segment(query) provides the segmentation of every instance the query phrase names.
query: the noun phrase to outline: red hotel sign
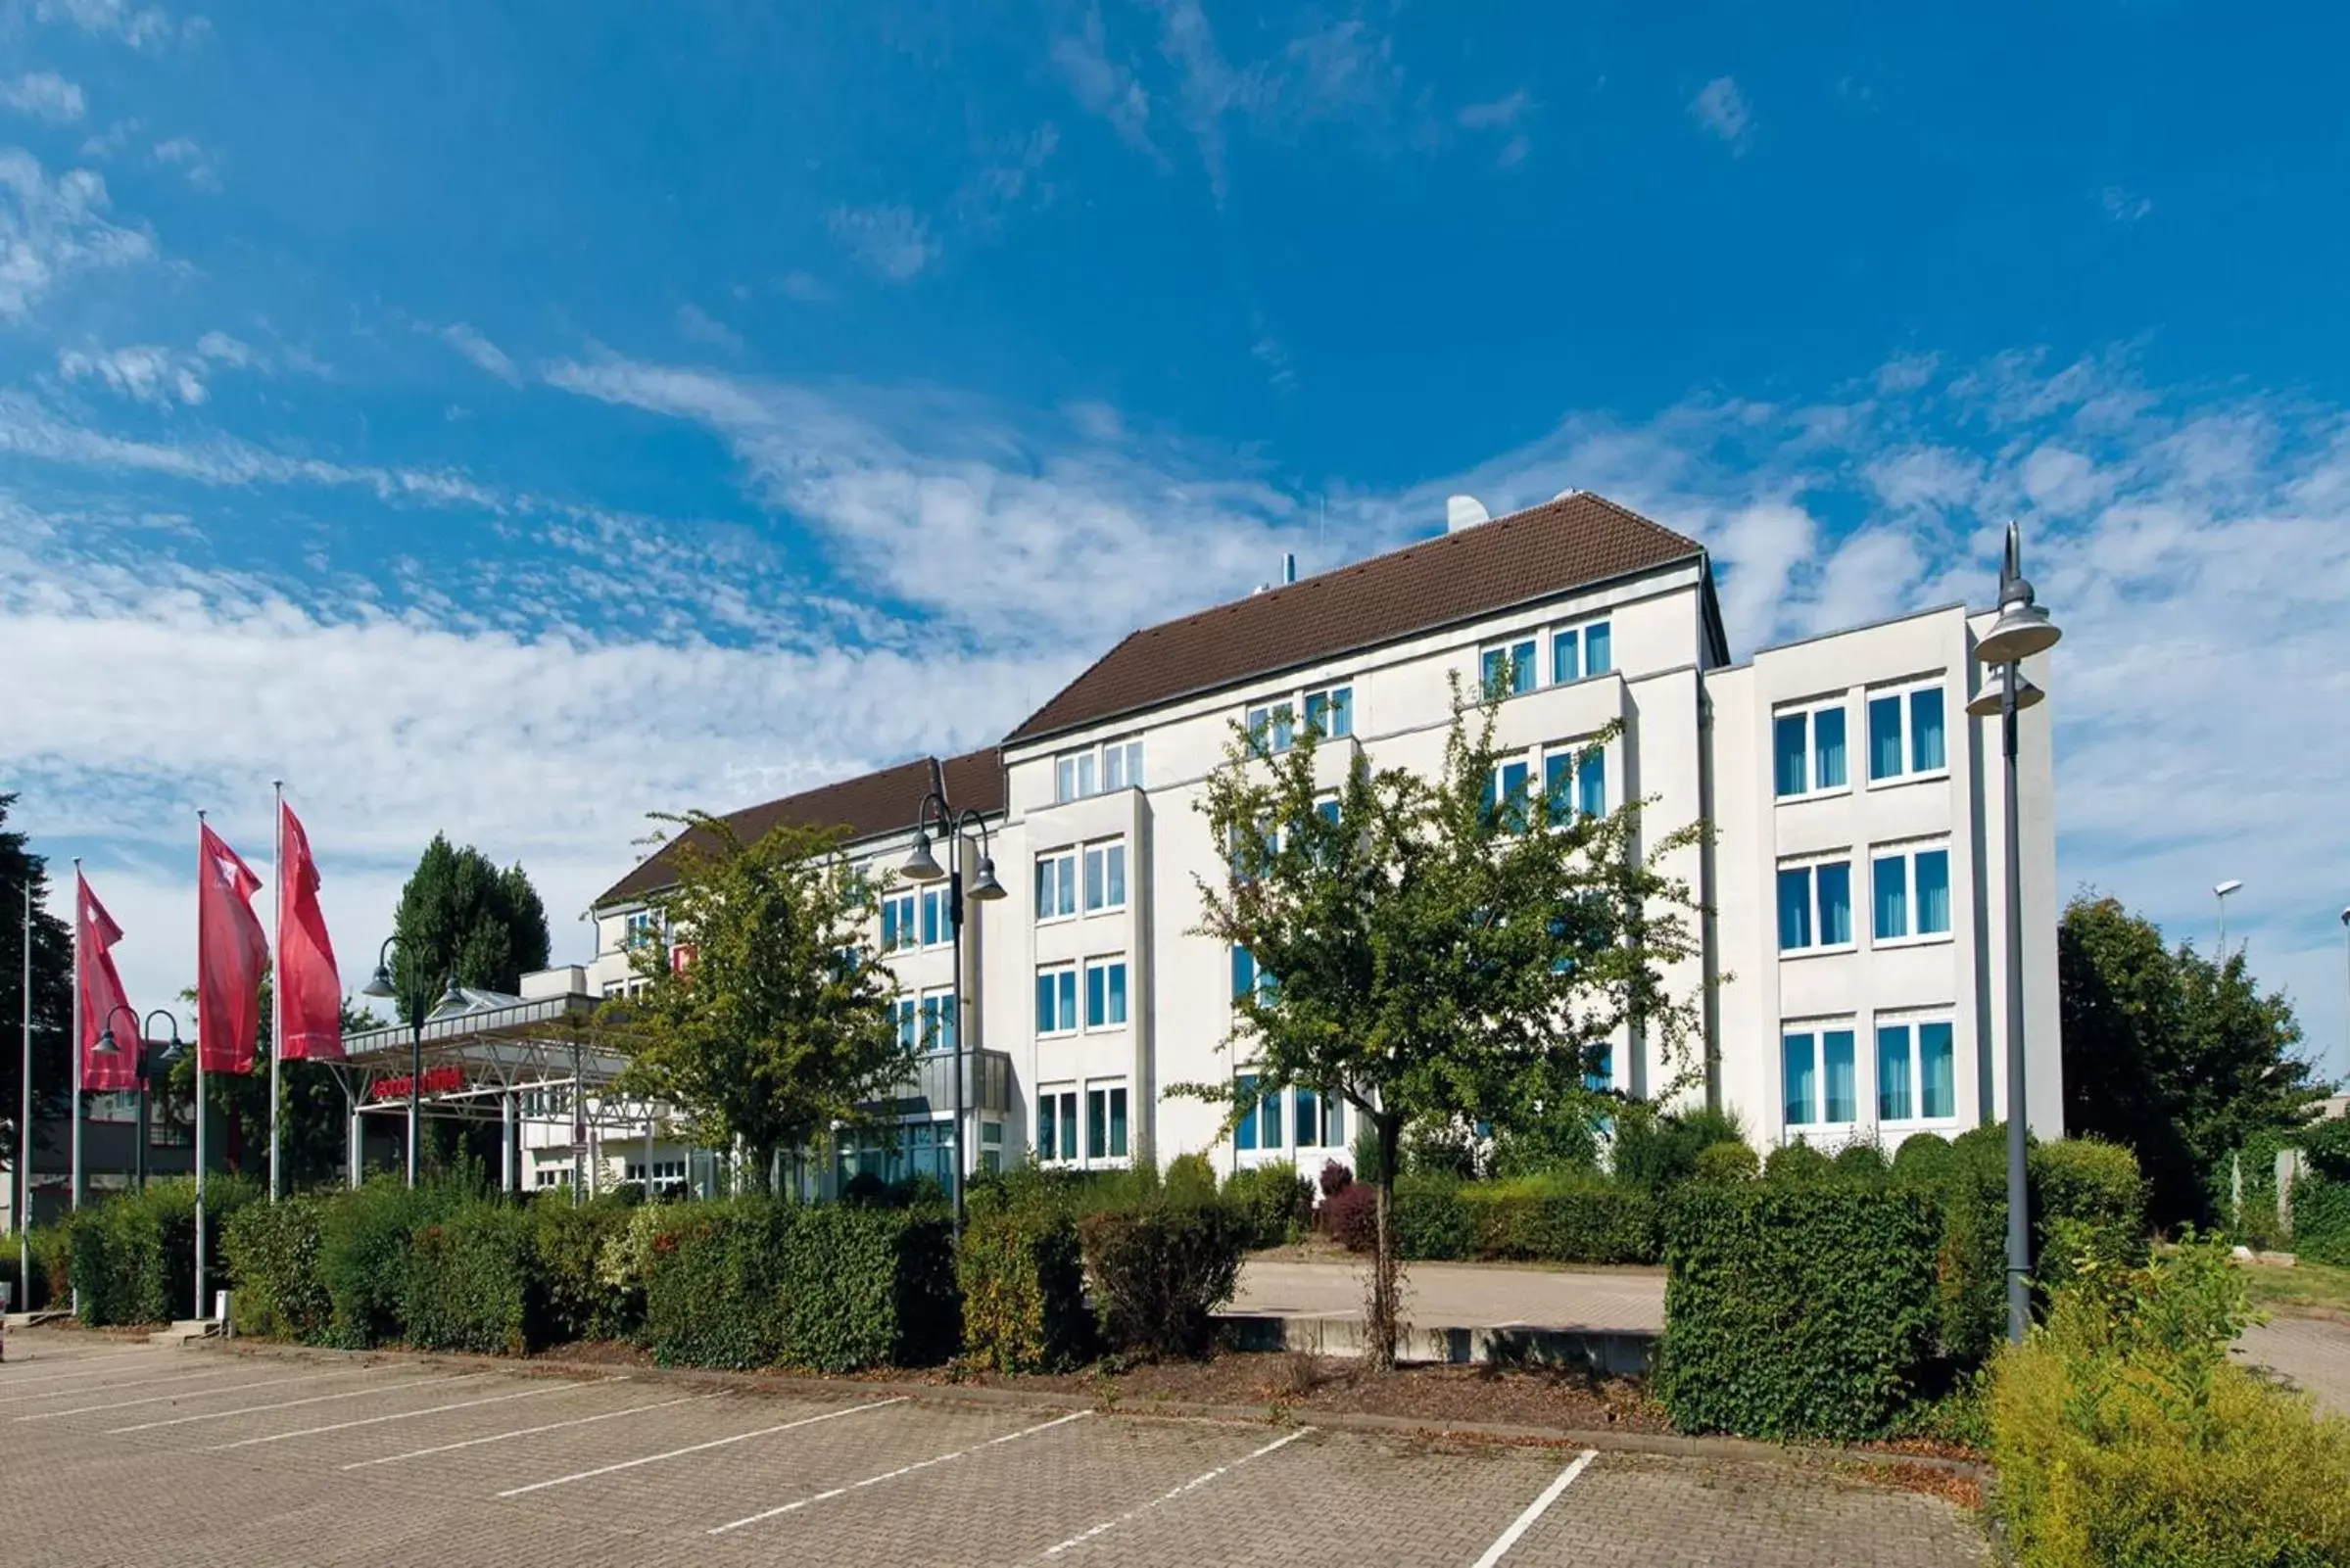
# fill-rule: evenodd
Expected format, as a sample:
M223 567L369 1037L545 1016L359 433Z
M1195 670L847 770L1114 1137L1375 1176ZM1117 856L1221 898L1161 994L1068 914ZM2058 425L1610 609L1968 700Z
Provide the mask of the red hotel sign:
M452 1065L427 1069L421 1076L420 1094L440 1094L462 1089L464 1080L461 1069ZM408 1074L378 1078L369 1086L369 1100L405 1099L409 1093L410 1079Z

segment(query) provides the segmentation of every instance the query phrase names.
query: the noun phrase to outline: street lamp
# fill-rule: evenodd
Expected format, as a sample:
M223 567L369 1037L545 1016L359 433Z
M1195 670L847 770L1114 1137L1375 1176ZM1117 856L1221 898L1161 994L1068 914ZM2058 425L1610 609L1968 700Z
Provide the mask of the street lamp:
M420 991L410 1011L411 1047L407 1123L406 1185L412 1189L417 1183L420 1125L421 1031L428 1013ZM389 957L398 941L397 934L386 938L379 949L379 963L361 994L378 999L393 998L398 994L389 966ZM464 1007L464 998L452 970L445 977L445 989L439 1007Z
M117 1005L102 1022L101 1032L92 1049L98 1057L114 1057L120 1050L110 1024L117 1014L131 1018L136 1027L134 1071L139 1099L134 1157L135 1188L142 1193L147 1185L147 1164L151 1120L151 1085L160 1067L166 1076L184 1053L175 1016L164 1009L152 1010L143 1021L127 1005ZM157 1017L165 1019L168 1029L168 1043L160 1054L150 1057L148 1031ZM201 1117L202 1108L199 1103L196 1114Z
M2240 879L2228 879L2215 884L2213 890L2218 909L2218 960L2224 967L2226 960L2226 902L2229 897L2239 890L2243 884Z
M942 778L939 788L927 792L917 812L915 844L899 870L908 880L927 883L946 878L953 948L954 997L954 1052L952 1202L955 1234L959 1238L965 1215L966 1124L964 1054L967 1035L964 1016L966 993L962 949L965 899L989 903L1007 896L997 879L989 849L989 835L983 814L967 807L958 813L945 798ZM965 887L961 867L960 842L967 835L976 835L981 850L970 887ZM949 848L954 869L944 871L933 855L931 830L934 821Z
M2020 830L2017 758L2018 713L2044 700L2044 692L2024 678L2020 661L2052 648L2062 634L2036 601L2033 587L2021 574L2019 531L2011 520L2006 533L1998 614L1991 628L1977 641L1973 656L1985 667L1987 686L1966 707L1970 716L2000 718L2003 773L2006 985L2007 1150L2008 1160L2007 1288L2009 1339L2021 1344L2029 1324L2030 1239L2027 1154Z

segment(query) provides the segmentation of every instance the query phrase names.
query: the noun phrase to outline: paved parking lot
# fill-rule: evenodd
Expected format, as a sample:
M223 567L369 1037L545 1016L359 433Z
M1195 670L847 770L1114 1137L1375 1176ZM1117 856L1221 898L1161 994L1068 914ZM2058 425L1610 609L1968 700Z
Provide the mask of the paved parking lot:
M844 1387L839 1400L708 1388L646 1375L559 1376L393 1358L372 1361L120 1346L50 1332L12 1337L0 1380L0 1538L20 1559L61 1565L562 1564L765 1563L1000 1565L1422 1564L1461 1568L1578 1562L1947 1565L1986 1561L1975 1521L1940 1501L1798 1468L1432 1442L1315 1429L921 1400Z

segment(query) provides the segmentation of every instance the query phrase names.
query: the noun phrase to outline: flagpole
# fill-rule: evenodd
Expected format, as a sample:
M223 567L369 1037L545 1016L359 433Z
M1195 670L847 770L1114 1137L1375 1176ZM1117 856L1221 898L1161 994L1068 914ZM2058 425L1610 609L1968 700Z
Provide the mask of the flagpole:
M15 1304L15 1310L31 1311L29 1230L31 1223L32 1154L33 1138L32 1104L32 865L27 856L24 875L23 935L22 1105L18 1173L18 1225L20 1240L20 1267L17 1286L23 1298Z
M283 1055L282 1010L284 979L282 969L282 931L285 869L283 780L273 781L275 839L274 849L276 896L272 927L272 1000L269 1102L268 1193L271 1204L277 1201L281 1190L280 1167L280 1065Z
M194 1308L192 1318L204 1320L207 1254L206 1243L206 1123L202 983L200 978L197 1003L197 1040L194 1112L195 1134ZM198 913L199 975L204 973L203 935L204 877L219 875L216 869L204 865L203 833L207 812L199 808L199 909Z
M74 920L72 949L72 992L71 1008L72 1029L70 1051L72 1059L70 1212L77 1212L81 1205L83 1181L82 1118L83 1040L81 951L82 907L84 890L80 856L72 859L74 874ZM78 1284L72 1286L71 1306L78 1318Z

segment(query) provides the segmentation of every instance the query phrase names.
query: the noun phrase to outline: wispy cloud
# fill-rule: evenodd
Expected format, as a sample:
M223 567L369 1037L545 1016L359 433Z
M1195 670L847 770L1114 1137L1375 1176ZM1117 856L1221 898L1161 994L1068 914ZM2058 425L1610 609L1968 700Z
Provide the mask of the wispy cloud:
M34 15L38 21L71 24L87 33L113 37L134 48L156 47L172 40L182 29L161 7L136 5L127 0L35 0Z
M431 331L480 369L510 386L520 386L522 379L521 372L512 358L485 335L467 323L460 321L434 328L419 323L419 330Z
M835 241L855 261L881 278L893 283L909 282L939 257L939 247L932 235L928 220L901 204L885 204L861 208L838 207L830 214L829 226Z
M1271 331L1261 313L1253 313L1251 319L1251 356L1266 367L1269 383L1277 391L1285 394L1295 389L1298 379L1285 347Z
M63 279L76 272L125 265L154 258L156 246L145 230L117 225L108 216L110 206L105 180L91 170L75 169L50 179L37 160L22 149L0 150L0 320L21 319Z
M1149 136L1150 99L1129 65L1109 58L1103 15L1097 0L1088 6L1078 30L1055 39L1050 48L1050 57L1080 108L1106 121L1123 141L1156 160L1164 161Z
M158 142L151 151L158 162L178 169L193 187L207 191L218 190L220 183L216 162L211 154L191 137L179 136Z
M1699 124L1728 145L1735 154L1743 154L1751 140L1752 115L1750 106L1733 78L1725 75L1709 81L1689 101L1688 110Z
M2110 219L2125 226L2134 225L2151 214L2155 204L2147 197L2119 186L2105 186L2095 194L2098 205Z
M52 71L37 71L0 83L0 107L54 123L72 123L82 119L86 108L82 88Z
M831 290L818 278L806 270L794 269L784 274L775 285L787 298L802 303L814 304L827 302L833 298Z
M1018 206L1047 206L1054 196L1053 186L1040 176L1060 145L1059 128L1048 120L1030 132L1003 140L990 147L985 161L957 193L953 212L970 227L985 234L997 230L1005 214Z
M1519 88L1500 99L1463 106L1456 116L1457 122L1464 128L1480 130L1514 127L1526 114L1532 105L1531 95L1525 88Z
M689 341L718 348L731 355L740 356L746 352L746 346L741 335L691 302L679 306L676 315L679 334Z

